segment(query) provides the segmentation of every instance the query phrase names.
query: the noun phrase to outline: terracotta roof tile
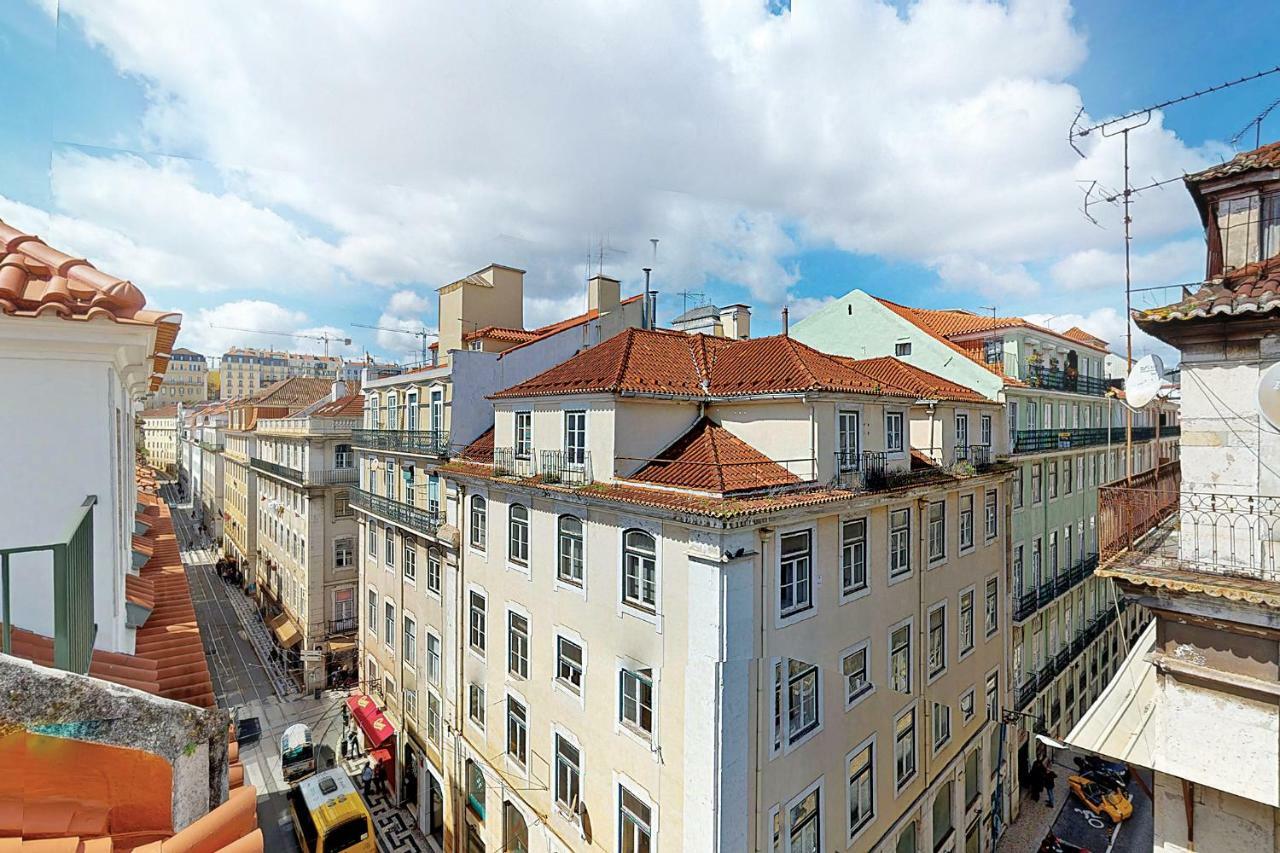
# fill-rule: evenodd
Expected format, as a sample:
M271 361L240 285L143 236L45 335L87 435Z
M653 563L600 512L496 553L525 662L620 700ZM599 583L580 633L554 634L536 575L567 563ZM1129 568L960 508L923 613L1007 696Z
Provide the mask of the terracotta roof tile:
M960 384L955 383L891 356L883 356L869 359L843 359L853 367L887 387L905 390L917 398L961 402L988 403L993 402L981 394Z
M88 675L155 695L160 695L158 669L154 661L143 656L106 652L95 650L91 658ZM15 625L12 631L12 655L52 668L54 661L54 642L52 638L23 629Z
M495 443L495 434L494 427L491 427L463 449L460 455L462 459L473 462L492 463Z
M1108 342L1094 336L1079 327L1074 326L1062 333L1064 337L1086 344L1098 349L1106 350L1109 346Z
M350 417L362 415L364 398L362 394L352 394L327 403L315 409L311 414L316 417Z
M515 343L523 343L537 339L540 335L537 331L533 331L495 326L487 326L468 333L463 338L464 342L487 338L499 341Z
M154 418L169 418L176 417L178 412L178 408L177 404L171 404L144 410L139 415L142 419Z
M698 399L766 394L786 394L820 391L916 397L924 384L940 389L955 389L960 399L976 399L976 394L937 377L926 383L927 372L915 370L892 370L876 360L864 368L861 362L823 353L787 336L737 340L674 331L629 329L522 383L493 395L495 399L580 393L625 393L669 395ZM894 376L907 383L899 385Z
M148 610L153 610L155 606L155 593L153 581L128 573L125 578L125 587L127 600Z
M1189 184L1196 184L1215 179L1228 177L1258 169L1273 169L1280 168L1280 142L1273 142L1255 149L1238 154L1229 161L1186 176L1185 181Z
M268 385L257 394L244 401L258 406L292 406L300 408L313 404L332 393L333 380L315 377L289 377ZM359 394L359 381L348 380L346 384L349 395Z
M37 237L18 231L0 220L0 313L14 317L59 317L71 320L89 321L104 320L127 325L155 327L157 333L153 351L147 355L152 361L151 391L159 388L181 321L181 314L146 309L146 296L132 283L101 272L84 259L74 258L48 246Z
M1269 314L1280 306L1280 257L1273 257L1232 271L1218 278L1205 282L1194 292L1184 291L1184 299L1167 306L1133 312L1134 321L1148 331L1152 325L1175 321L1205 318Z
M800 478L708 418L703 417L683 435L627 479L632 480L719 493L728 493L770 488L800 483Z

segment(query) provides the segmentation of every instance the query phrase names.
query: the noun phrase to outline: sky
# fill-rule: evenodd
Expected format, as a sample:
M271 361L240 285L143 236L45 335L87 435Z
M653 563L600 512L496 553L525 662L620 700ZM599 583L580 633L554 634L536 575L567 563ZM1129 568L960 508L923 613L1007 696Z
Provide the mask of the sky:
M601 268L634 294L652 265L661 322L702 300L751 304L755 335L777 332L784 304L796 319L855 287L906 304L1018 315L1062 329L1076 324L1124 349L1123 225L1115 204L1083 202L1122 185L1122 140L1093 134L1067 145L1073 117L1087 125L1266 68L1278 61L1269 42L1280 6L1247 0L1223 16L1220 4L1151 0L1056 0L876 2L872 0L569 0L548 4L213 0L10 0L0 44L7 108L0 132L0 220L139 285L153 305L185 315L179 343L212 356L238 344L321 351L325 343L264 333L337 336L332 353L413 359L421 343L409 331L435 327L435 288L494 262L526 269L525 326L540 325L585 310L587 278ZM1280 95L1280 74L1159 111L1129 138L1134 184L1177 177L1254 147L1254 130L1231 139ZM1177 182L1135 198L1133 286L1150 289L1200 280L1204 237L1186 192ZM1135 292L1136 307L1174 301L1176 289ZM1262 125L1261 141L1280 138L1279 110ZM1135 353L1168 351L1138 332Z

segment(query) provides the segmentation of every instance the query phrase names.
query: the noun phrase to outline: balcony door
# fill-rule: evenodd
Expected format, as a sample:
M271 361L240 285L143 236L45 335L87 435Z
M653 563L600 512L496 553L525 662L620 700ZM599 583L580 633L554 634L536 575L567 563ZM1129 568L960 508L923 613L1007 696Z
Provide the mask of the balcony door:
M417 392L410 392L406 397L406 430L413 432L417 432L419 424L419 415L418 396Z
M431 431L438 434L443 432L443 389L432 389L430 397L430 425Z
M839 411L838 416L837 430L838 428L837 443L838 463L840 471L851 471L857 469L860 448L859 413L855 411Z

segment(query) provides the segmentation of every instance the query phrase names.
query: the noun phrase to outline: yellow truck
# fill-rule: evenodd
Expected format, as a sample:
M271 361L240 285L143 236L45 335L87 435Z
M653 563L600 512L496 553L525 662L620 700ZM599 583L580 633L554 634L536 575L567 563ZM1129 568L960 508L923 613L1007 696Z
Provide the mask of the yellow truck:
M341 769L332 769L307 778L290 788L288 798L295 834L303 853L341 853L346 850L355 853L377 853L371 816L351 780Z

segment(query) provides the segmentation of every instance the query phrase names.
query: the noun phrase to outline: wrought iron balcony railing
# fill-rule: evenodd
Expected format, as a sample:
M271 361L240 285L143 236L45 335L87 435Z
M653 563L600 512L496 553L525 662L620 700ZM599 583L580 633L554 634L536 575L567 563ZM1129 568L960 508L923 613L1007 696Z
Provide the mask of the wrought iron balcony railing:
M1020 710L1028 706L1034 699L1038 691L1038 684L1035 675L1031 675L1026 677L1015 689L1015 709Z
M52 556L52 598L54 606L54 667L67 671L85 675L89 669L96 633L94 618L94 559L93 510L98 498L91 494L83 501L64 536L50 544L0 548L0 616L3 620L0 630L0 648L6 655L12 652L12 613L11 556L49 551Z
M443 514L418 507L371 493L360 488L354 488L349 491L351 506L358 510L377 515L387 520L428 536L432 536L444 522Z
M352 616L340 619L326 621L326 633L329 635L339 635L352 633L356 631L357 627L357 621L356 617Z
M987 445L964 445L955 447L954 455L956 464L966 463L980 469L987 467L992 463L992 448Z
M359 428L352 431L352 442L354 446L369 449L404 453L436 457L446 457L449 452L449 431L444 431Z
M1104 396L1108 388L1107 380L1097 377L1082 376L1070 371L1047 367L1037 364L1028 364L1025 380L1030 387L1096 396Z
M250 461L250 467L256 471L284 479L303 486L320 486L353 484L358 482L359 476L358 468L353 467L313 470L300 470L287 466L253 457Z
M1077 562L1069 568L1041 581L1038 587L1024 593L1017 593L1014 602L1014 610L1013 617L1016 622L1023 622L1040 609L1066 593L1092 575L1098 564L1099 559L1098 555L1092 555Z
M1027 429L1015 431L1013 454L1070 449L1124 441L1124 428L1095 427L1091 428L1057 429Z
M531 453L517 453L513 447L495 447L493 459L494 473L499 476L509 476L527 478L535 476L537 472L537 465Z
M539 454L538 474L545 482L573 486L581 486L593 483L591 453L586 450L541 450Z

